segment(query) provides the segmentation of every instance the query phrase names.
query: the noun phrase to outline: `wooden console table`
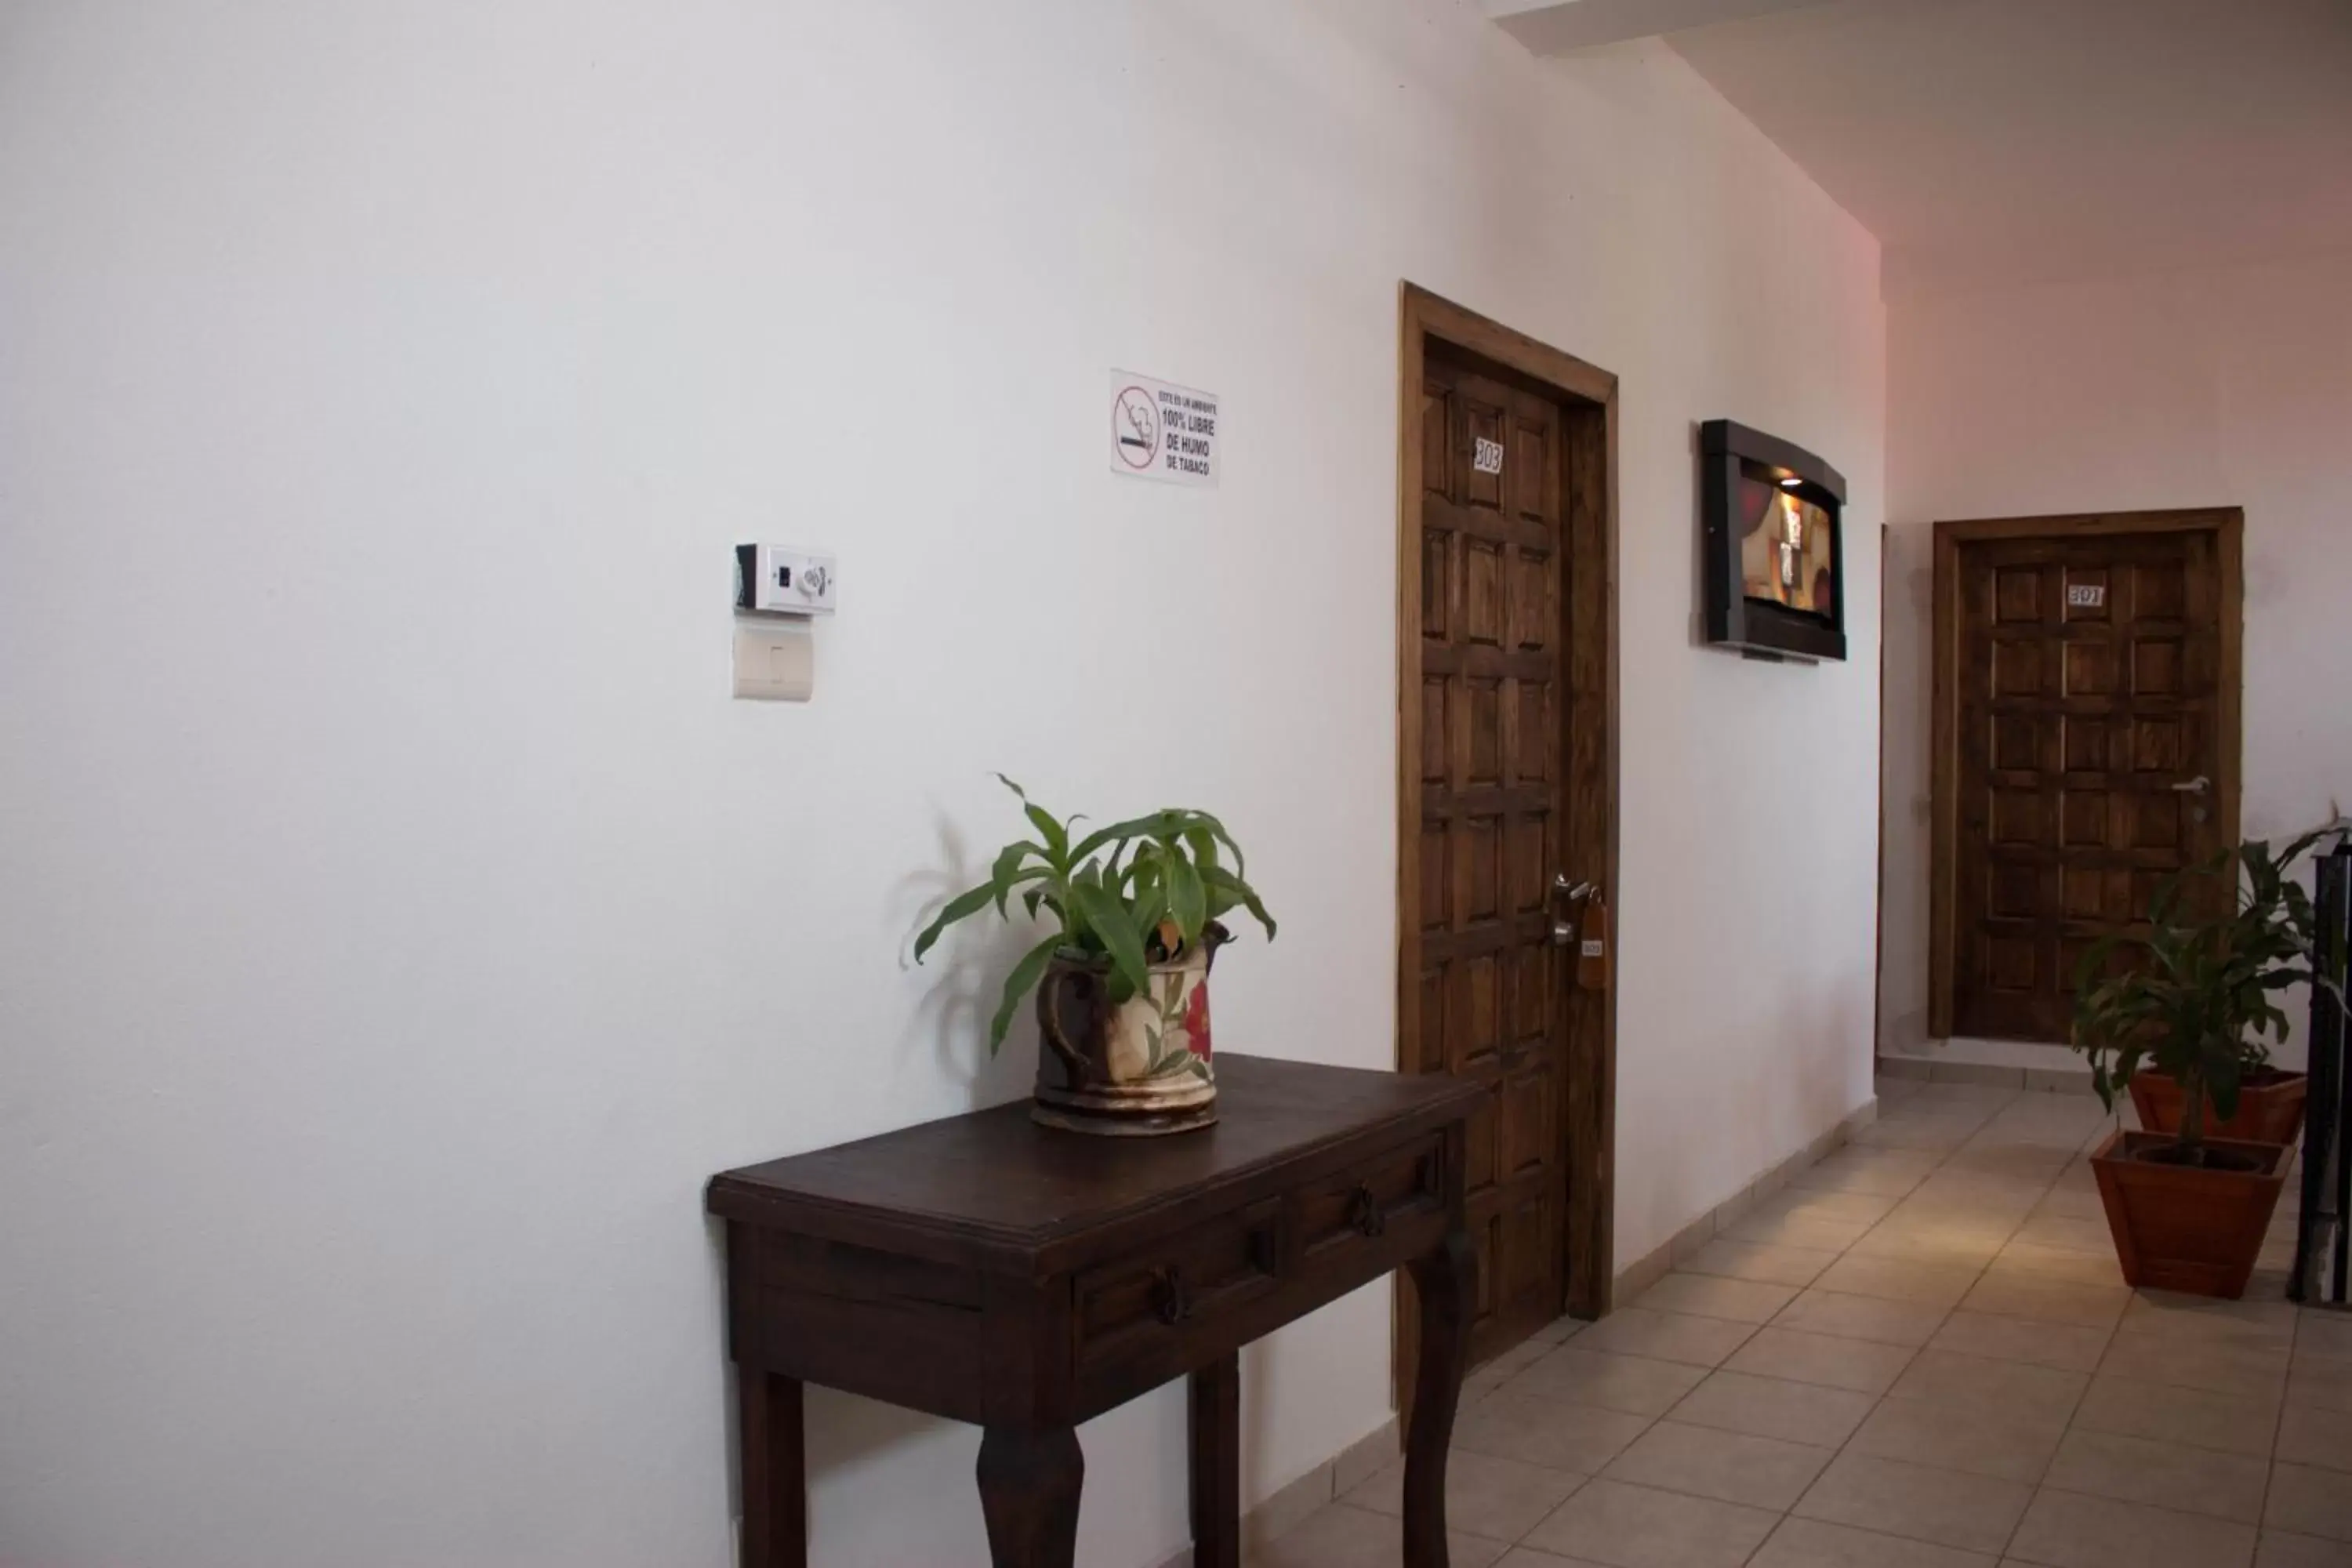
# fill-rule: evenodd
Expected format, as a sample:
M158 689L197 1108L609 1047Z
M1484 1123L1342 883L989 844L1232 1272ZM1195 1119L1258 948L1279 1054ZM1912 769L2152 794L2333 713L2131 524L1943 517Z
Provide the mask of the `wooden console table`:
M709 1185L708 1209L727 1221L729 1329L738 1377L745 1568L803 1568L806 1556L802 1386L812 1382L983 1427L976 1477L996 1568L1070 1568L1084 1469L1076 1426L1178 1376L1190 1376L1191 1506L1196 1568L1239 1568L1239 1347L1402 1266L1417 1285L1421 1337L1408 1438L1402 1530L1406 1568L1446 1568L1443 1478L1468 1342L1474 1264L1463 1215L1465 1127L1484 1091L1467 1082L1219 1055L1219 1124L1159 1140L1092 1137L1035 1126L1024 1101L718 1175Z

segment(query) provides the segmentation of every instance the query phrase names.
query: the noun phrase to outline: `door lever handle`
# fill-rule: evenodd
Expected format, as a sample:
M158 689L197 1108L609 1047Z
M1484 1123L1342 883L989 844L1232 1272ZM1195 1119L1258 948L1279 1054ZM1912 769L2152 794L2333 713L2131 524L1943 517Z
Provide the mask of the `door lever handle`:
M2191 780L2174 784L2168 786L2173 792L2200 795L2207 793L2210 787L2210 778L2201 774Z
M1565 900L1570 912L1580 915L1581 910L1598 891L1597 885L1589 880L1571 880L1563 871L1555 874L1551 888L1553 898ZM1574 945L1578 938L1578 924L1555 911L1549 925L1549 940L1556 948Z

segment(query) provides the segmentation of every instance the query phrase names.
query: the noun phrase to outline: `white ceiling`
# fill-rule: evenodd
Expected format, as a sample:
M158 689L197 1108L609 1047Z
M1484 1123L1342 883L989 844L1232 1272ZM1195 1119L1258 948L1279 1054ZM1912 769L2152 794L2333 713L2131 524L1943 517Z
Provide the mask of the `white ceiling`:
M2058 277L2190 266L2343 249L2352 289L2352 0L1844 0L1665 33L1671 46L1884 242L1890 291L1993 278Z

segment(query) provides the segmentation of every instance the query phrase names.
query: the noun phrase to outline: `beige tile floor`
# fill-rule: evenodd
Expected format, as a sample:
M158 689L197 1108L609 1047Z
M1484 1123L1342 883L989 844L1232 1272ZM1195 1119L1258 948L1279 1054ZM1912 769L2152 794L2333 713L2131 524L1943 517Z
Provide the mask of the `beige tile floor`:
M1879 1121L1612 1317L1589 1327L1564 1321L1475 1375L1465 1392L1448 1472L1456 1568L2352 1568L2352 1318L2293 1308L2279 1295L2294 1234L2292 1184L2248 1299L2229 1304L2126 1289L2117 1271L2085 1155L2113 1123L2088 1098L1884 1081ZM1256 1553L1256 1568L1377 1568L1398 1562L1399 1466L1391 1466Z

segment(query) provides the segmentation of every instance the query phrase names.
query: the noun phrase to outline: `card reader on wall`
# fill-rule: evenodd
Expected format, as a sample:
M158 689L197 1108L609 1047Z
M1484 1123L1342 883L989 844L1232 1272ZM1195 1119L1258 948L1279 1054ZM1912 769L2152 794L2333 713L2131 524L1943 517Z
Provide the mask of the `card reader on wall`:
M744 543L737 545L736 608L749 612L810 616L833 613L835 607L836 573L833 557L779 545Z

